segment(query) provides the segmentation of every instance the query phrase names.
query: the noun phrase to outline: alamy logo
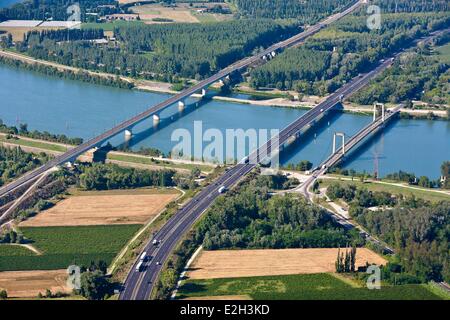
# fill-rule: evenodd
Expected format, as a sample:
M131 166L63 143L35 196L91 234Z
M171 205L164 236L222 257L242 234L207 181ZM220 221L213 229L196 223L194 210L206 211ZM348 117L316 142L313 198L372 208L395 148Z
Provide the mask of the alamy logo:
M375 265L372 265L368 267L366 272L370 275L367 280L366 285L369 290L380 290L381 288L381 271L380 267Z
M378 6L374 5L370 5L367 9L367 14L369 14L369 16L367 19L367 27L371 30L377 30L381 29L381 8Z
M214 161L220 164L233 164L237 161L254 164L262 164L276 172L279 167L279 129L226 129L224 134L221 130L214 128L203 130L203 121L194 121L194 127L193 134L189 130L182 128L177 129L172 132L171 141L178 143L172 148L171 155L172 158ZM264 174L268 174L269 170L263 170ZM253 153L257 149L259 150L259 154ZM250 156L246 155L250 152Z
M70 16L67 18L67 22L79 22L74 24L69 24L68 27L69 29L80 28L81 16L81 11L79 3L75 3L66 8L66 13Z
M75 265L70 265L67 269L68 278L66 283L68 287L75 290L79 290L81 287L81 271L79 266Z

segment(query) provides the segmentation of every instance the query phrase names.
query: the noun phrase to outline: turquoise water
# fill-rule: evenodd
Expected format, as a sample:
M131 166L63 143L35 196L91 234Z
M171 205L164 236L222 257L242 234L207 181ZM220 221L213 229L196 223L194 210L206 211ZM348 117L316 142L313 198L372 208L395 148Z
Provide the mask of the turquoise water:
M117 123L167 98L169 95L126 90L49 77L28 71L16 69L0 65L0 118L8 125L27 123L30 130L34 129L89 139ZM346 167L361 171L374 172L378 167L378 172L382 175L400 170L413 172L417 175L426 175L436 179L439 175L442 162L450 159L450 122L442 121L412 120L398 120L381 133L372 138L367 145L351 155L346 162ZM306 111L295 109L255 106L215 101L210 101L198 107L189 107L180 115L176 105L162 112L160 125L155 130L151 119L133 128L134 135L128 146L135 149L142 147L155 147L167 153L176 145L177 141L171 141L171 136L176 129L185 129L192 133L195 121L202 121L203 132L214 127L224 134L227 129L281 129ZM300 139L300 143L291 147L282 156L282 164L296 163L303 159L308 160L317 165L331 153L333 132L340 131L352 136L372 119L367 116L335 112ZM124 138L121 134L110 141L115 145L124 145ZM195 99L188 102L195 103Z
M0 0L0 8L8 7L16 3L23 1L24 0Z

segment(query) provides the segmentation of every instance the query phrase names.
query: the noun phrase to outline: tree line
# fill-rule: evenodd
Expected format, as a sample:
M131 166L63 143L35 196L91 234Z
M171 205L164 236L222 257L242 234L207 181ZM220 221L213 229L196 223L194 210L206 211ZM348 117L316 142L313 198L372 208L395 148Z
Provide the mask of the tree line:
M128 26L119 27L114 30L114 34L118 42L101 46L89 41L96 33L86 31L76 35L81 39L68 42L57 41L64 37L64 33L32 33L24 41L17 44L15 48L36 58L53 61L70 66L115 74L174 82L179 77L202 79L224 67L250 54L256 49L270 45L301 31L295 24L281 24L268 20L240 20L235 21L206 24L171 24Z

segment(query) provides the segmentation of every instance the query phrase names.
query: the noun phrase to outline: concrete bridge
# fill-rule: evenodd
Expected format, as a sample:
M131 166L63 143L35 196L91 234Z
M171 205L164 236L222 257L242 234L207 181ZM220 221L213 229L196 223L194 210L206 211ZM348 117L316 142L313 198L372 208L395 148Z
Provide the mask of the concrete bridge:
M278 43L251 57L243 59L231 65L208 78L174 96L125 121L94 138L82 144L59 156L33 171L28 173L11 183L0 188L0 197L1 197L22 186L27 185L36 180L42 174L54 167L69 162L73 162L80 155L93 148L97 148L116 135L123 133L129 138L132 134L132 130L134 126L150 118L156 123L160 120L160 112L177 103L180 109L184 108L186 99L196 93L200 92L204 96L208 87L212 84L226 78L235 72L239 72L244 69L259 61L269 59L273 57L282 50L301 43L309 37L328 25L345 16L351 13L361 6L364 1L358 1L345 10L336 14L298 34L284 41Z

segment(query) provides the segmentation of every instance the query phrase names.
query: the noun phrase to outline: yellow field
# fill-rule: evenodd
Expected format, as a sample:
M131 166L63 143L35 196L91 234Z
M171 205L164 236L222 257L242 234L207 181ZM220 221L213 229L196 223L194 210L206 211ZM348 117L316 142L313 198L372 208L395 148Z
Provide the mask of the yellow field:
M14 271L0 272L0 289L6 290L9 298L27 298L36 297L40 291L40 293L45 294L46 289L51 290L53 294L57 292L70 293L72 291L66 284L67 275L66 270L53 270L51 271Z
M137 6L132 8L133 13L139 14L140 18L147 23L156 23L151 19L160 18L169 19L175 22L193 23L197 23L200 21L192 15L191 10L182 6L179 6L172 8L154 4L149 4L147 5Z
M259 276L322 273L335 272L335 263L339 249L335 248L327 249L275 249L253 250L231 250L203 251L190 268L187 276L191 279L206 279ZM386 260L369 249L363 248L358 248L357 253L356 266L364 266L367 262L381 265L386 263Z
M95 225L128 224L143 224L153 218L164 209L167 204L173 200L179 195L178 191L173 191L161 193L156 190L119 190L116 192L82 192L78 195L70 197L58 203L53 207L40 213L34 217L21 223L20 226L34 227L49 226L72 226Z

